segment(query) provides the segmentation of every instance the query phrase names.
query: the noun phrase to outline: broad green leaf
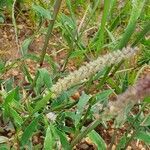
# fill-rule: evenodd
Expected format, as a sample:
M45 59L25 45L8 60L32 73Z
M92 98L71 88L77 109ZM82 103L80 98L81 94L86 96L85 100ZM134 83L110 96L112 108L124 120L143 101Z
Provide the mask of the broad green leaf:
M14 99L16 93L16 89L14 89L8 93L5 99L4 105L6 105L12 102Z
M33 134L35 132L38 125L39 120L41 119L41 115L37 116L39 117L34 118L32 122L25 128L25 131L24 131L22 136L20 142L22 146L26 145Z
M67 93L68 92L63 92L59 97L52 102L51 106L52 110L56 110L60 108L61 107L62 107L66 106L69 102L69 97Z
M41 16L47 19L52 20L52 17L50 11L45 9L45 8L42 7L38 5L34 5L33 3L32 8L32 9L39 13Z
M83 111L84 111L86 106L88 102L91 97L92 96L86 95L88 94L83 93L80 98L78 103L77 104L77 110L75 120L75 124L76 126L79 122L82 116Z
M34 84L35 90L37 94L41 92L43 86L45 85L47 88L48 89L50 90L50 88L52 85L52 79L48 71L44 68L40 69L39 68L35 78L37 78L35 85Z
M61 143L64 150L68 150L70 146L68 145L70 145L68 141L67 140L67 135L66 135L61 131L59 129L55 128L55 132L56 132L58 137L59 137Z
M49 91L49 94L48 94L41 99L41 100L37 102L35 107L32 113L33 113L33 114L37 112L41 109L46 106L48 101L49 101L51 97L51 93Z
M22 125L23 121L23 120L20 116L13 108L9 108L10 110L10 114L16 123L20 126Z
M94 130L92 130L88 135L89 138L97 145L97 149L100 150L106 150L106 143L105 142L99 134Z
M44 68L37 70L39 71L39 75L40 75L47 88L50 89L52 85L52 78L50 76L49 72Z
M46 136L44 142L44 150L52 150L53 148L54 140L51 129L51 125L49 126L48 127L46 132Z

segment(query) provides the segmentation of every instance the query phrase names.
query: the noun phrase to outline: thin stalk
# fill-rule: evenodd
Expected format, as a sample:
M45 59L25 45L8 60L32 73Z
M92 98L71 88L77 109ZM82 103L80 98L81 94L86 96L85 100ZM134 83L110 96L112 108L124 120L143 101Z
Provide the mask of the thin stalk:
M99 120L96 120L87 127L79 134L77 135L79 136L75 137L75 139L71 142L71 146L69 147L73 148L78 142L82 140L82 138L83 138L90 132L94 129L101 123L101 119L97 119Z
M56 20L56 18L60 8L62 0L57 0L54 5L54 7L53 16L51 21L48 27L48 30L46 35L45 38L44 46L43 46L40 58L40 66L44 65L43 64L44 58L46 54L47 47L48 47L49 40L52 34L52 30L54 26L54 24Z
M15 38L18 50L18 53L20 48L18 37L18 34L16 21L15 16L15 8L16 0L14 0L12 7L12 21L14 28L15 34Z

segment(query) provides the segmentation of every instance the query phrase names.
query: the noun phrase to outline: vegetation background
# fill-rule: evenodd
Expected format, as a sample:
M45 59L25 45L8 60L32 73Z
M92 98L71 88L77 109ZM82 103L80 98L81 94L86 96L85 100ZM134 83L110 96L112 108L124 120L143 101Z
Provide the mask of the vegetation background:
M127 102L132 103L136 96L136 102L135 106L127 105L122 101L120 95L126 91L132 94L130 90L130 86L136 86L138 81L147 86L144 90L150 89L150 54L150 0L48 0L0 0L0 101L0 150L39 149L51 150L54 149L63 149L67 150L72 149L90 149L107 150L115 149L119 150L124 149L140 149L145 150L150 149L150 94L144 95L137 100L137 95L127 97ZM75 71L83 65L94 60L100 56L111 54L117 50L121 50L127 46L133 48L138 47L139 51L131 58L122 60L118 63L105 66L100 71L78 84L64 91L59 95L53 95L52 87L71 72ZM109 104L114 104L118 96L120 100L116 106L119 111L117 116L112 116L112 113L105 116L104 113ZM144 93L141 85L138 93ZM60 86L63 86L63 82Z

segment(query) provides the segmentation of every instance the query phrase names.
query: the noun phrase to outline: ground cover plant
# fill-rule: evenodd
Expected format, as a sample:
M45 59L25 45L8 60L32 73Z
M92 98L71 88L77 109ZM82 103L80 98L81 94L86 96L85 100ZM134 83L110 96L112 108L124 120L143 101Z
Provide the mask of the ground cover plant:
M47 150L59 149L69 150L74 149L85 150L92 149L105 150L140 149L145 150L150 149L150 45L150 1L146 0L92 0L49 0L1 0L0 3L0 150L6 150L33 149L38 150L42 149Z

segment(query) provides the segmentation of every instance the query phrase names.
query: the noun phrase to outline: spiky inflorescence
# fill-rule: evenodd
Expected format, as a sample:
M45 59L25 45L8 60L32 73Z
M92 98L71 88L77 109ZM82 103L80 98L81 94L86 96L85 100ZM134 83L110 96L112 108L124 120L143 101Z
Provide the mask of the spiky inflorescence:
M134 105L135 104L140 100L147 96L150 96L150 65L148 68L147 66L147 71L143 72L140 76L140 77L134 85L130 87L122 94L118 95L117 100L114 102L110 102L109 105L109 109L107 113L107 114L111 114L115 115L120 114L120 113L127 104L129 104L129 103Z
M95 60L86 64L85 66L81 66L78 70L75 71L70 73L67 77L58 80L57 83L52 86L51 91L57 96L63 91L64 91L73 86L80 83L83 80L88 78L92 75L96 74L99 71L106 66L110 66L111 65L119 62L123 59L129 58L131 56L137 51L137 48L126 47L128 48L123 48L123 50L122 51L118 50L100 57L99 57Z

